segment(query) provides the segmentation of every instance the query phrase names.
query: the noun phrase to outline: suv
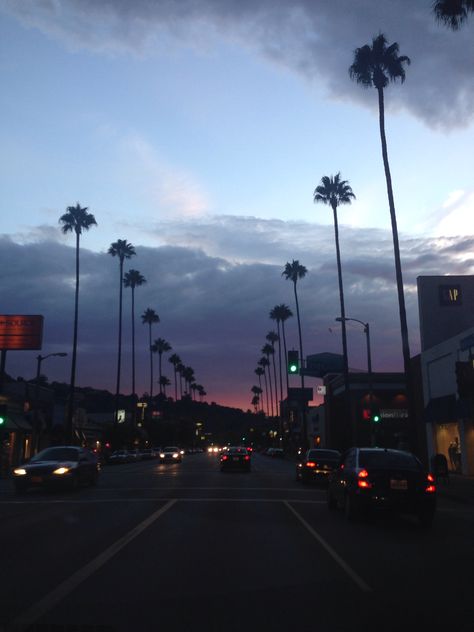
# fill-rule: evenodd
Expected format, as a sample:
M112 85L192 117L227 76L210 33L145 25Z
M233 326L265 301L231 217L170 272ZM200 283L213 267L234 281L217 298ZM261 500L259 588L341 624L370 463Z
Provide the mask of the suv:
M354 448L348 450L342 457L339 465L330 476L327 494L327 502L329 509L343 508L346 518L350 520L373 509L388 509L396 512L416 515L423 527L430 527L435 514L436 502L436 487L433 475L427 472L416 456L409 452L391 449L375 448Z

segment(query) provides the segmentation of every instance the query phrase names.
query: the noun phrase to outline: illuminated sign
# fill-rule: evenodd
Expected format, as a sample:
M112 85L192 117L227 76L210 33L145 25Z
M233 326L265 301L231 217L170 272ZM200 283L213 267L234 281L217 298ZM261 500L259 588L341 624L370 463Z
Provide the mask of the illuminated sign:
M0 349L5 350L36 350L42 348L42 338L44 317L41 315L0 315Z
M458 306L462 305L462 293L460 285L439 285L439 301L441 306Z
M126 419L126 411L122 409L118 409L120 410L117 410L117 423L124 423Z

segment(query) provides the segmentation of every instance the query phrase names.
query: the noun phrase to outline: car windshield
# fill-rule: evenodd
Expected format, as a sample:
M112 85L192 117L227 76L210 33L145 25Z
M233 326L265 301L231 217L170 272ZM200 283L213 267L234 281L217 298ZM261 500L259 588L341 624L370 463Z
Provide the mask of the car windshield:
M32 456L31 462L48 460L57 461L67 460L68 461L78 461L79 457L79 452L76 448L60 447L54 447L43 450L33 457Z
M392 469L401 469L417 471L421 468L420 462L416 458L415 456L409 453L398 451L370 450L361 450L359 458L359 466L365 468Z
M165 452L178 452L178 448L176 447L166 447L162 450Z

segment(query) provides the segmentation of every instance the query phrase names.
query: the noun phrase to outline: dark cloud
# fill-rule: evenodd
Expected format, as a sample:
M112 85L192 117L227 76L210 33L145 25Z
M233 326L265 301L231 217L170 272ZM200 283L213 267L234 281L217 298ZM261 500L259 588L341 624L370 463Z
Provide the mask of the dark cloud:
M298 283L306 354L324 351L340 352L340 333L335 319L339 310L334 243L331 228L310 224L224 217L197 221L192 225L166 223L157 227L165 244L155 249L135 244L137 256L127 261L124 269L137 268L148 281L136 290L138 389L140 393L148 389L147 328L141 324L140 314L149 306L157 311L161 319L153 334L167 339L185 363L195 369L197 381L205 386L211 401L250 402L250 388L256 380L254 372L267 332L276 327L268 313L278 303L287 303L294 311L292 284L281 276L285 262L296 258L309 269L307 276ZM53 241L20 244L7 237L0 238L0 283L3 313L39 313L45 316L43 353L71 350L74 291L74 247ZM347 315L372 323L374 369L400 370L402 364L392 242L389 234L379 230L356 230L341 225L341 243ZM78 384L114 389L118 310L118 263L115 257L81 248L81 269ZM406 239L401 236L402 257L412 354L419 349L416 277L423 274L472 274L472 238ZM29 378L35 374L35 352L12 352L8 355L7 372ZM124 336L123 389L130 390L130 290L124 289ZM363 331L355 325L349 332L350 365L365 368L365 343ZM70 359L53 358L44 363L43 370L52 379L68 380ZM289 345L297 345L296 319L289 320L287 329ZM171 365L164 361L165 373L172 379ZM212 226L213 242L207 238ZM188 243L191 233L195 243ZM298 241L294 248L291 239Z
M364 91L349 80L348 71L354 49L367 43L382 30L390 40L399 42L402 53L413 59L404 89L392 89L387 99L388 107L405 107L431 126L451 127L466 125L472 120L474 97L474 20L470 21L456 34L437 23L432 14L432 0L377 0L291 0L182 0L175 2L168 0L101 0L44 0L35 4L24 0L0 0L0 6L19 18L24 24L38 28L68 45L84 47L101 52L113 53L133 50L141 54L148 52L156 41L166 49L166 42L170 37L199 46L209 47L213 36L225 35L253 48L275 62L286 66L317 82L333 97L362 101L375 109L376 101L373 91Z

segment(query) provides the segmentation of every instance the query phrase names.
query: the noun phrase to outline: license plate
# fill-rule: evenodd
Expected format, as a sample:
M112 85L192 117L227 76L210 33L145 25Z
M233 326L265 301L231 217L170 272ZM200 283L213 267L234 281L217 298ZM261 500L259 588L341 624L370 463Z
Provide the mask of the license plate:
M238 462L239 461L239 457L233 457L233 461Z
M43 482L43 480L41 476L32 476L31 478L31 482L34 483L39 483Z
M402 490L406 490L408 486L407 485L407 480L390 479L390 485L391 489Z

